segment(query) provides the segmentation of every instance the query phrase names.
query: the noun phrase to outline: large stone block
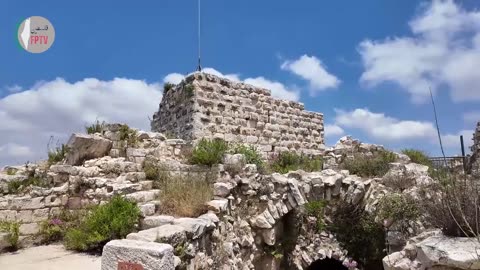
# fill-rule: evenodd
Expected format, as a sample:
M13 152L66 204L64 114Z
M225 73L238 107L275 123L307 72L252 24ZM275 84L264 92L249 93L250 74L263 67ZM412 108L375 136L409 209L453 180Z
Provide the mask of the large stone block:
M130 240L113 240L106 244L103 250L102 257L102 263L101 270L141 270L175 270L174 261L173 248L171 245L149 242Z
M112 147L112 141L108 140L97 135L93 135L79 134L73 133L68 142L69 151L68 152L65 159L65 163L69 165L81 165L83 161L90 159L99 158L107 155Z

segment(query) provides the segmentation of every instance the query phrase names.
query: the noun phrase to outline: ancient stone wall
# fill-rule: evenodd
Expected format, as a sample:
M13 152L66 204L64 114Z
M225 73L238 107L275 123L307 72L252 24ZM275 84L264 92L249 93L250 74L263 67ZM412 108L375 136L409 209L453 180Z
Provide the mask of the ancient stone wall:
M254 144L267 158L268 154L290 150L309 155L319 155L324 153L324 137L323 114L304 110L304 105L297 102L281 100L273 98L269 90L259 88L243 83L234 82L208 74L200 73L195 73L186 78L183 82L169 90L162 99L159 110L153 117L151 125L153 131L169 134L188 140L196 140L202 138L221 138L228 142Z
M480 174L480 122L478 122L477 125L475 132L473 135L473 142L474 140L472 147L471 146L472 153L471 157L469 159L468 169L474 174Z

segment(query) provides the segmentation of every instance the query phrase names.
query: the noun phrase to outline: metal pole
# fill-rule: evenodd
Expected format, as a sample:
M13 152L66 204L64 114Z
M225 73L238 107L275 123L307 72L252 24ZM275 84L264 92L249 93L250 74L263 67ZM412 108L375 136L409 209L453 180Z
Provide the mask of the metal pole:
M198 0L198 64L197 71L201 72L202 69L201 64L201 0Z
M464 142L463 135L460 136L461 149L462 153L462 158L464 171L466 174L466 158L465 153Z

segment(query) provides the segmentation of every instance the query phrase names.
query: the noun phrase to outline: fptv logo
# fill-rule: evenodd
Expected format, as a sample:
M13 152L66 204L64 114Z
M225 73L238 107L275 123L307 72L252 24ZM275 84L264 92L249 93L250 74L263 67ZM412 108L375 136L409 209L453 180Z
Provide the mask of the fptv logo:
M23 47L22 48L31 53L40 53L44 52L49 49L52 45L55 39L55 31L53 26L48 19L40 16L33 16L24 20L19 26L17 35L19 44Z

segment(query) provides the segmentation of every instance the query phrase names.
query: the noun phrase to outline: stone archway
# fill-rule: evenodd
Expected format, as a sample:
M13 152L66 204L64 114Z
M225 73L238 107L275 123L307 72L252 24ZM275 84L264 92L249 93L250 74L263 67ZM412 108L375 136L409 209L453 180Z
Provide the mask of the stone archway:
M325 259L320 259L313 262L307 269L308 270L348 270L348 268L344 266L341 262L335 259L331 258L323 258Z

